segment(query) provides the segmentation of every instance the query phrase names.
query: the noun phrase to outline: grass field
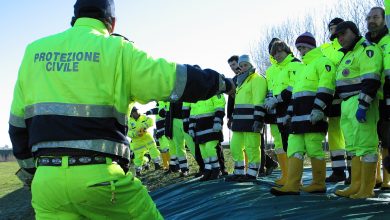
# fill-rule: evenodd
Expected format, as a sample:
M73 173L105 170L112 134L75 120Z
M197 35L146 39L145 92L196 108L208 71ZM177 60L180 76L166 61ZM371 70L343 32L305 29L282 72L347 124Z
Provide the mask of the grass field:
M7 194L16 190L20 188L22 188L23 184L19 181L15 174L19 167L16 161L11 161L9 162L0 162L0 198L4 197Z

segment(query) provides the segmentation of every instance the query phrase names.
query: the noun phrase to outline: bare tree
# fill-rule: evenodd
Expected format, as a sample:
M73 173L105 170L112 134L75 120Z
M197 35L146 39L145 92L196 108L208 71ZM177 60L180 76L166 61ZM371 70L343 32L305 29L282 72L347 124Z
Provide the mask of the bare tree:
M324 11L328 12L324 15L316 12L308 14L301 19L297 18L293 19L289 18L284 22L278 25L266 27L258 42L251 46L251 55L258 68L260 73L265 73L266 69L270 66L270 59L268 51L268 45L272 38L276 37L282 40L291 46L293 52L296 54L296 49L294 46L295 40L298 36L306 31L313 33L316 38L317 44L318 46L329 40L328 24L334 17L339 17L345 20L350 20L356 23L362 35L367 32L367 27L365 19L367 14L372 7L378 6L383 7L383 0L348 0L336 5L330 6Z

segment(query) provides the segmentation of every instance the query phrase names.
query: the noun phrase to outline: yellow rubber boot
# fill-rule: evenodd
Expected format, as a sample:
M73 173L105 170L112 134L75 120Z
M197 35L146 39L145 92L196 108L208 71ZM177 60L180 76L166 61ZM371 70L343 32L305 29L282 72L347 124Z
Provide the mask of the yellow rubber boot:
M376 175L375 188L380 188L383 182L381 174L382 173L381 170L381 154L379 154L378 163L377 161L376 170Z
M326 186L325 182L326 174L326 162L324 159L320 160L322 159L311 158L312 172L312 182L309 186L305 186L301 188L303 192L314 193L326 193Z
M383 170L383 182L381 186L382 191L383 190L386 190L390 189L390 176L386 169L382 166ZM388 149L382 149L382 158L386 158L389 154Z
M359 191L355 194L350 196L350 198L355 199L361 199L373 197L375 195L374 192L376 173L376 169L377 163L375 162L362 162L361 169L361 185Z
M351 182L350 186L342 190L337 190L335 193L336 195L344 197L348 197L358 192L360 188L361 176L361 164L360 157L354 156L351 161Z
M300 188L303 169L303 160L295 157L292 157L288 159L288 167L289 167L288 171L287 180L284 186L280 187L272 187L270 192L274 195L276 196L291 195L299 195L300 193L299 187Z
M169 165L170 157L169 152L163 152L165 153L161 153L162 161L163 168L164 170L168 170L169 169Z
M279 185L284 185L286 183L288 171L287 160L287 155L286 153L282 153L280 154L276 154L278 161L279 164L281 169L281 177L279 179L275 180L275 183Z

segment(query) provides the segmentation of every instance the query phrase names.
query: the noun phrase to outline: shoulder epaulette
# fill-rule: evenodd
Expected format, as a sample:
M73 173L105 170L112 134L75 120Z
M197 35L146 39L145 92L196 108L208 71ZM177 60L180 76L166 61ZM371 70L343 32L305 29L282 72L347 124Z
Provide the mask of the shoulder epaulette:
M368 41L369 40L366 40L362 42L363 47L366 47L374 45L373 43Z
M291 62L302 62L300 60L294 57Z

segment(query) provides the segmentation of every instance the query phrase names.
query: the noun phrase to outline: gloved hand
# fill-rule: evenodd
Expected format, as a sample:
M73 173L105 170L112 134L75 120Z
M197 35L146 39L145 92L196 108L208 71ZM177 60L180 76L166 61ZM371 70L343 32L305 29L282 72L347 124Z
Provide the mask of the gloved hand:
M253 132L261 132L262 130L263 124L261 122L257 121L256 120L253 124L252 128Z
M232 120L230 119L228 119L227 126L230 130L232 127Z
M195 133L193 129L189 129L188 134L193 138L195 138Z
M267 110L269 110L275 108L276 104L277 106L278 100L275 96L272 96L265 99L265 106Z
M325 118L324 112L320 110L316 109L313 109L310 115L310 120L313 125L322 120Z
M358 121L358 122L362 123L366 122L366 111L368 110L364 109L363 109L359 107L356 113L356 118Z
M222 125L218 122L214 122L213 129L214 132L218 132L222 130Z
M160 109L158 113L160 117L165 118L166 117L166 113L165 109L161 108L163 109Z
M14 174L19 178L17 179L21 180L23 182L24 186L25 187L30 190L31 189L31 185L34 175L26 171L25 169L21 168Z
M291 119L291 116L289 115L287 115L282 118L282 122L283 126L285 126L290 123Z

